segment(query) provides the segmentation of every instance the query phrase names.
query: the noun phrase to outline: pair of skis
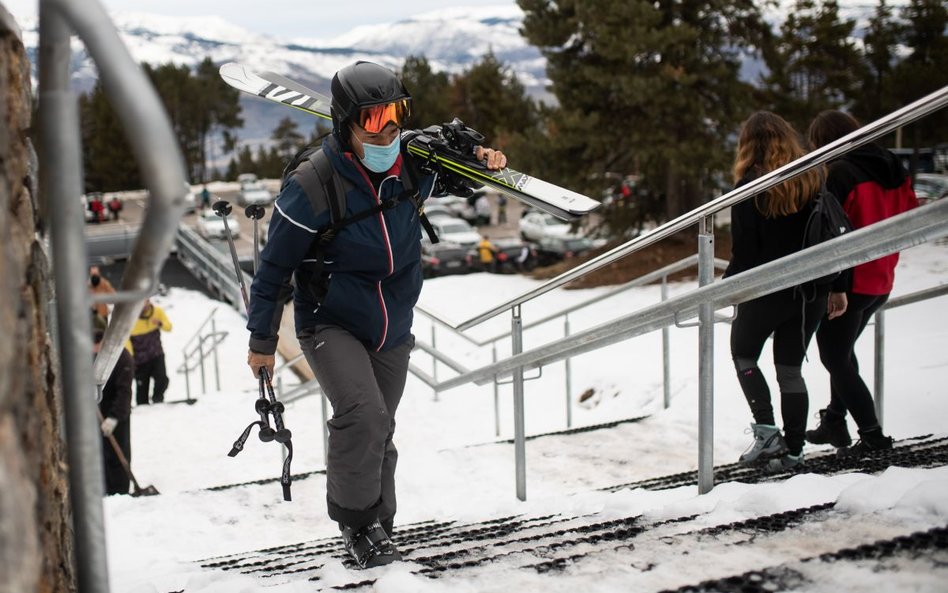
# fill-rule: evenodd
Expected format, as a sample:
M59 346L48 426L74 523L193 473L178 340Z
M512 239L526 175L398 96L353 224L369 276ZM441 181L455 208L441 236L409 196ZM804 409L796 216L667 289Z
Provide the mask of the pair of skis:
M599 202L581 194L512 169L492 170L474 159L469 148L471 140L481 136L458 120L451 123L406 133L408 152L451 173L490 187L520 201L567 221L577 220L600 206ZM270 72L258 72L237 63L228 63L221 66L220 75L226 83L240 91L294 108L331 121L330 99L325 96L283 76Z

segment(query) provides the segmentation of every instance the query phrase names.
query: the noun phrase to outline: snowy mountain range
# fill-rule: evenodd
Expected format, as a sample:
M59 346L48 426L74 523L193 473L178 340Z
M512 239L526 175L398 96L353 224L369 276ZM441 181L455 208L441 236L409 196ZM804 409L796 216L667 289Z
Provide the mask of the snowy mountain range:
M447 8L417 15L392 23L356 27L333 39L279 39L234 25L221 16L190 18L130 13L113 14L112 19L135 60L152 64L172 63L193 65L208 57L217 63L236 61L281 74L300 81L319 91L328 92L329 81L335 71L357 59L369 59L397 70L407 56L425 55L434 69L451 73L461 72L490 51L516 74L531 94L542 97L546 82L544 57L518 33L524 15L517 6L476 6L463 8ZM267 137L278 119L289 115L298 117L302 129L311 130L311 118L247 97L243 102L247 124L240 136L247 141ZM90 88L98 74L81 41L74 39L73 84L79 91ZM864 26L875 5L873 0L844 0L840 2L845 17L858 19L858 29ZM26 18L20 20L24 42L31 58L35 58L39 44L36 19ZM780 22L793 2L784 0L781 8L768 10L768 20Z

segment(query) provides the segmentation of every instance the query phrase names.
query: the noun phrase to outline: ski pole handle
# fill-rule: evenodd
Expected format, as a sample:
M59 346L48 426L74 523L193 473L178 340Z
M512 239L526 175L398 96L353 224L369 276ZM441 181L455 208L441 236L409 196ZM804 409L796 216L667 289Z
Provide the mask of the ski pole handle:
M265 384L269 398L270 403L269 408L274 420L274 424L276 428L274 440L281 443L288 443L292 437L291 431L285 427L283 420L282 414L285 408L281 402L277 401L268 372L265 367L260 369L262 380Z
M255 411L260 415L260 430L258 435L261 441L266 442L273 441L276 433L270 425L269 420L269 416L271 405L266 398L264 378L263 372L261 372L259 383L259 396L255 403Z

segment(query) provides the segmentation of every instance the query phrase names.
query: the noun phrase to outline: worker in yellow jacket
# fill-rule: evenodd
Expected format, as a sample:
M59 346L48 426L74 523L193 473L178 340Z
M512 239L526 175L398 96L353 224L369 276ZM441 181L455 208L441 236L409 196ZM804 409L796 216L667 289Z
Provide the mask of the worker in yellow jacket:
M141 313L132 329L130 337L134 352L136 391L136 404L141 405L149 405L149 391L151 380L154 379L154 392L151 397L152 404L164 401L164 395L169 383L165 363L165 359L160 336L161 331L170 331L173 327L163 310L146 299Z
M494 272L496 271L496 248L488 238L486 235L483 235L481 241L478 245L479 258L481 266L485 271Z

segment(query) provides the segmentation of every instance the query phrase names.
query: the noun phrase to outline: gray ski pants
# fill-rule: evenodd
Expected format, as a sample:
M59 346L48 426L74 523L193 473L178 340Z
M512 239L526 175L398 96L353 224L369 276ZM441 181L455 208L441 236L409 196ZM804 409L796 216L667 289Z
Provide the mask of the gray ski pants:
M405 386L410 353L414 344L413 337L397 347L379 352L370 350L343 328L330 325L321 325L301 331L299 337L302 351L332 407L332 418L328 421L329 437L327 472L327 504L330 518L344 525L358 528L379 518L384 525L390 526L396 512L396 502L394 477L398 454L392 440L395 427L395 414Z

